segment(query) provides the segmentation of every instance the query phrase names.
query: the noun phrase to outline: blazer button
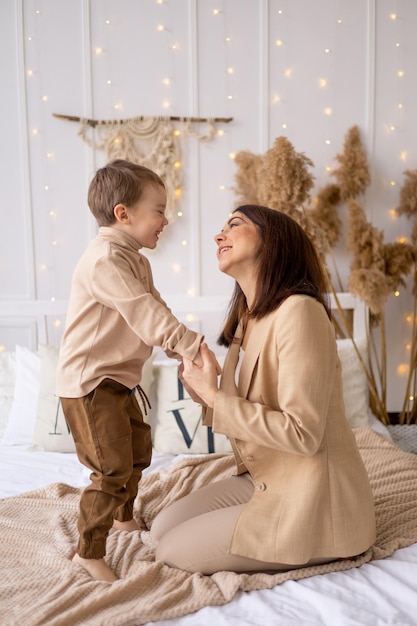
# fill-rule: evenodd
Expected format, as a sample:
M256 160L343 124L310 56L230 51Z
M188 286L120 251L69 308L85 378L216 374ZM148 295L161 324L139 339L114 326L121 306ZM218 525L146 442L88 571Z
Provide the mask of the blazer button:
M263 483L258 483L257 488L260 491L264 491L266 489L266 485Z

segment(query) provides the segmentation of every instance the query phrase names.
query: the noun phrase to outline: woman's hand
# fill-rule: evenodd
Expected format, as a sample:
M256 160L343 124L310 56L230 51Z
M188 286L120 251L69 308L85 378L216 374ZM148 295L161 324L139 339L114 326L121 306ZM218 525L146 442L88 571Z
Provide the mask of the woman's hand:
M191 388L192 392L197 395L202 403L212 408L214 405L214 401L218 388L217 376L221 373L221 369L216 359L214 354L208 347L206 343L202 343L200 349L203 364L198 366L188 359L184 358L183 363L183 367L182 378L185 382L184 386L192 398L194 399L188 388Z

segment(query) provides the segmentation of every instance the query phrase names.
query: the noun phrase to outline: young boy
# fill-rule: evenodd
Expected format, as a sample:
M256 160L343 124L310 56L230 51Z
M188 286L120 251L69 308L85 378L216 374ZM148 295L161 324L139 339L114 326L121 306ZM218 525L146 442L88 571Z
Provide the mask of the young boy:
M91 483L81 494L78 523L79 543L73 561L81 566L96 580L112 582L118 578L104 560L107 536L111 527L121 530L138 530L139 526L133 517L133 507L143 469L150 465L152 449L150 427L144 422L141 410L133 391L140 383L143 364L151 354L153 346L160 346L168 356L180 359L184 356L201 364L200 347L203 336L188 329L176 319L154 286L149 260L139 252L141 248L155 249L160 234L169 221L165 218L166 196L164 184L158 175L147 168L122 160L115 160L97 171L89 186L88 204L99 226L99 232L83 254L74 271L67 315L66 329L62 339L57 375L57 394L61 397L62 407L73 436L79 461L91 470ZM147 399L139 386L140 397Z

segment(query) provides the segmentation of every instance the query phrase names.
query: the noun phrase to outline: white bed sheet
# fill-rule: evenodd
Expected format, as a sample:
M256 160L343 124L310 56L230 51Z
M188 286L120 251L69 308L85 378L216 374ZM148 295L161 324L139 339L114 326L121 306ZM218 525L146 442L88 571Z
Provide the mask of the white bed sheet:
M156 622L161 626L250 626L417 626L417 543L406 548L398 550L389 558L373 561L356 569L311 577L300 581L288 581L270 590L263 590L237 594L231 603L218 607L206 607L193 614L170 620ZM88 484L89 471L80 464L75 454L64 454L31 450L25 446L0 446L0 497L8 497L36 489L54 482L63 482L79 488ZM151 466L146 473L164 469L180 458L155 453Z

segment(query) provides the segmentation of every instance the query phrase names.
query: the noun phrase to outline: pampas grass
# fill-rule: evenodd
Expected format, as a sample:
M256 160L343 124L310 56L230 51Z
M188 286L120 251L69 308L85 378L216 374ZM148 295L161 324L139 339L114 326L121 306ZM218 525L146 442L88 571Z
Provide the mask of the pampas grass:
M399 416L399 423L417 423L417 391L416 387L417 349L417 171L404 171L405 182L400 192L400 204L396 210L398 215L404 215L413 220L411 241L385 242L383 233L368 221L361 201L370 182L369 169L358 126L353 126L346 134L342 153L335 156L339 165L331 174L335 181L323 187L312 202L310 192L314 185L314 178L310 171L314 163L303 153L297 153L286 137L278 137L265 155L255 155L247 151L237 153L235 161L237 167L235 191L239 204L248 203L260 204L285 212L296 220L306 231L314 242L328 273L331 291L339 308L339 317L335 324L340 333L342 323L344 335L351 338L368 379L371 410L384 424L391 423L387 408L387 332L385 310L387 302L396 289L407 286L406 278L413 272L414 317L412 327L409 371L403 406ZM333 252L341 237L343 224L338 212L343 204L348 210L346 246L351 256L348 289L364 301L369 311L368 342L368 359L364 360L356 346L351 326L337 301L337 291L344 291ZM328 264L331 259L337 283L337 289Z

